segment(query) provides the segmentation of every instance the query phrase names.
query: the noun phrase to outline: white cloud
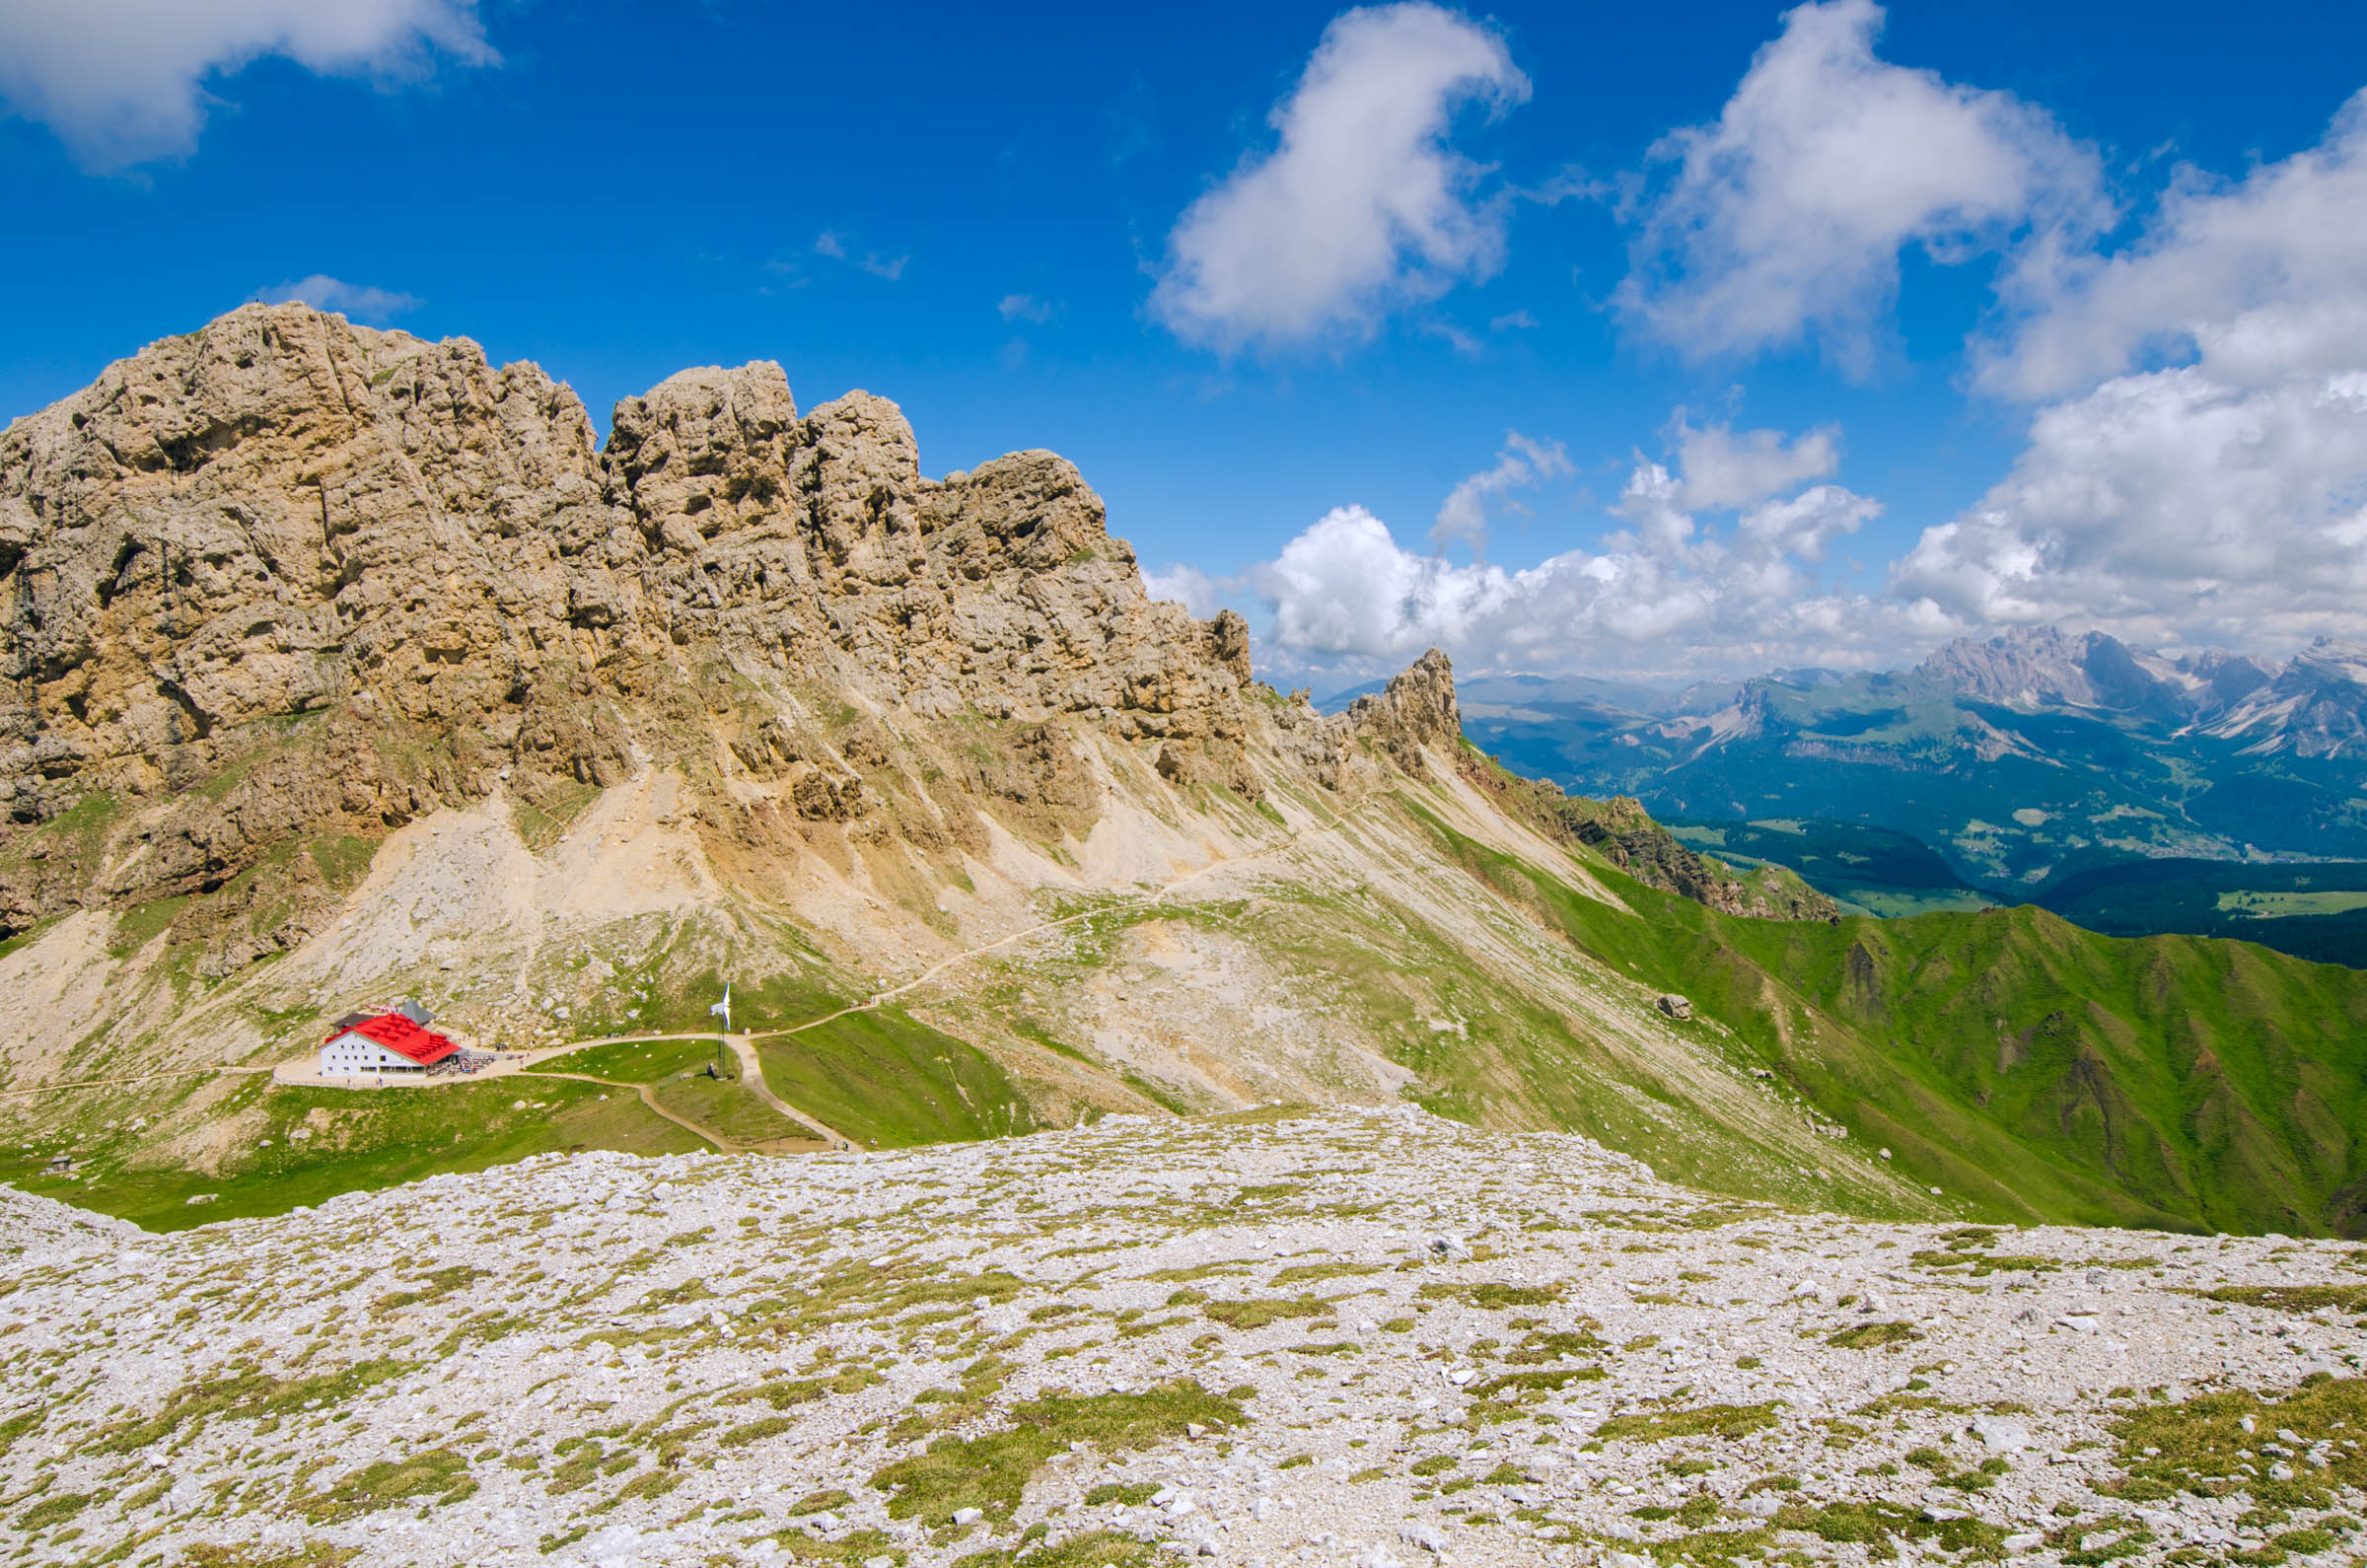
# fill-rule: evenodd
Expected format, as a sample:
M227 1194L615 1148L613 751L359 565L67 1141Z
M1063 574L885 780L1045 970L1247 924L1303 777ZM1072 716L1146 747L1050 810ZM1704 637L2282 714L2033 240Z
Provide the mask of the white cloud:
M1409 3L1348 11L1329 24L1293 94L1269 114L1279 141L1272 153L1250 161L1187 208L1170 237L1170 258L1151 299L1153 314L1189 342L1230 350L1254 344L1277 347L1337 334L1364 334L1394 308L1437 297L1461 278L1489 276L1500 263L1504 245L1505 203L1474 197L1483 172L1447 145L1456 112L1474 102L1498 112L1526 99L1530 87L1496 32L1431 4Z
M2018 397L2054 397L2142 365L2149 355L2198 359L2222 383L2251 386L2367 365L2367 91L2341 107L2321 145L2228 183L2189 168L2179 171L2140 242L2118 254L2050 250L2032 255L2007 282L2008 301L2020 308L2010 337L1987 346L1979 377L1986 390Z
M1961 519L1927 531L1893 570L1894 589L1969 625L2071 623L2104 627L2140 640L2285 647L2321 633L2358 636L2367 614L2367 373L2295 377L2265 388L2232 388L2189 366L2118 378L2040 411L2015 469Z
M400 80L426 75L441 56L469 66L499 63L484 37L474 0L11 0L0 8L0 94L17 113L49 125L88 170L107 171L190 151L214 103L211 85L259 58L281 55L314 72Z
M260 291L251 297L256 301L273 304L300 302L322 311L335 313L366 321L383 321L417 308L422 302L413 296L373 286L352 284L323 274L313 274L301 279L282 283Z
M1680 420L1677 429L1679 462L1686 480L1677 504L1688 511L1742 508L1809 480L1828 477L1839 468L1838 434L1834 427L1820 427L1786 444L1781 432L1762 429L1736 434L1722 424L1695 429Z
M1853 373L1869 369L1877 350L1877 328L1898 289L1901 249L1918 244L1938 261L1956 261L2008 245L2025 226L2041 236L2088 233L2103 214L2098 158L2064 134L2050 116L2006 93L1975 90L1879 60L1872 47L1885 14L1872 0L1825 0L1788 11L1781 36L1760 49L1716 122L1675 131L1653 150L1656 160L1675 165L1673 178L1645 202L1630 274L1614 297L1628 318L1690 355L1740 353L1788 346L1812 335L1834 361Z
M1492 497L1574 471L1561 443L1540 443L1510 430L1493 466L1466 477L1456 485L1439 508L1430 538L1441 551L1451 542L1464 541L1475 554L1483 550L1488 536L1487 501Z
M1763 498L1727 528L1707 527L1678 504L1694 477L1639 461L1614 507L1627 526L1590 548L1569 550L1522 571L1418 554L1399 545L1384 523L1361 507L1336 508L1289 542L1273 560L1252 569L1247 583L1274 611L1263 645L1267 662L1286 672L1326 671L1335 680L1383 672L1436 643L1472 669L1590 673L1654 671L1735 673L1801 661L1858 665L1899 656L1941 625L1936 610L1835 588L1816 569L1833 542L1880 515L1880 503L1833 484L1819 484L1782 498Z
M1054 314L1054 308L1047 303L1024 294L1008 294L999 301L997 309L1004 321L1023 321L1038 324L1048 322Z
M2075 622L2149 641L2279 649L2322 635L2367 635L2367 93L2343 107L2321 145L2228 182L2182 170L2140 240L2117 254L2050 254L2017 271L2010 285L2018 316L1987 353L1981 383L1999 393L2055 397L2035 413L2026 447L2011 472L1957 521L1927 531L1893 571L1894 588L1966 624Z
M1213 615L1222 607L1227 597L1238 590L1240 584L1215 577L1190 564L1177 564L1161 570L1144 570L1141 575L1148 597L1183 603L1193 616L1204 619Z
M898 281L909 260L908 254L886 257L875 251L865 251L859 254L850 249L844 236L835 231L824 231L813 244L814 252L826 258L844 261L871 275L892 282Z
M1511 313L1491 318L1489 330L1500 333L1509 330L1520 329L1524 330L1537 328L1540 323L1528 310L1518 310Z

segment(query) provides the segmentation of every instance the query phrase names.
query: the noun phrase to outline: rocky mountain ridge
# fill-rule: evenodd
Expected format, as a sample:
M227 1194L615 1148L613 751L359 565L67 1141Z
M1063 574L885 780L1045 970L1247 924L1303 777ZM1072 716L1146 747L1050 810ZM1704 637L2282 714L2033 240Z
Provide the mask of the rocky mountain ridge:
M573 395L529 364L492 369L474 344L375 331L296 306L249 307L111 367L91 389L0 434L0 589L9 599L0 710L0 792L14 838L101 795L142 820L74 857L0 854L0 920L13 930L73 907L219 891L289 836L330 827L366 835L499 791L537 806L706 747L720 734L731 773L794 822L853 823L881 814L862 767L887 760L882 738L748 699L750 677L917 719L1088 720L1121 740L1172 743L1169 773L1213 778L1254 799L1261 787L1242 748L1256 714L1264 748L1337 784L1354 733L1399 720L1384 706L1344 724L1252 694L1246 625L1229 612L1203 624L1144 594L1130 549L1108 535L1104 505L1068 463L1024 452L934 481L920 475L912 433L892 402L856 392L799 416L778 365L686 371L619 406L605 451ZM1062 761L1050 752L970 779L974 794L1060 798ZM1445 710L1403 715L1421 736L1453 735L1451 680Z
M2351 1056L2367 989L2212 948L2093 949L2059 922L1996 919L1890 932L1762 868L1739 873L1674 842L1631 802L1580 803L1508 775L1467 745L1454 673L1435 653L1335 716L1250 679L1243 625L1153 602L1083 478L1049 454L1023 453L930 480L893 404L855 392L800 414L777 366L688 372L620 406L604 451L572 396L538 371L289 307L251 307L115 365L94 388L0 433L0 1176L167 1229L549 1152L906 1145L1281 1102L1423 1107L1490 1127L1574 1130L1717 1189L1882 1216L1981 1215L2320 1232L2356 1229L2362 1152L2323 1129L2357 1125ZM408 997L499 1073L365 1094L301 1072L328 1020ZM2096 1003L2066 1011L2054 977L2075 971Z
M1467 707L1472 739L1516 767L1590 795L1631 794L1660 816L1699 821L1826 820L1903 832L1940 853L1960 880L1975 888L2032 890L2056 877L2129 859L2367 859L2367 648L2323 641L2279 662L2215 649L2172 658L2103 634L2026 628L1948 644L1911 669L1877 673L1793 672L1631 706L1585 689L1561 695L1493 677L1472 682Z

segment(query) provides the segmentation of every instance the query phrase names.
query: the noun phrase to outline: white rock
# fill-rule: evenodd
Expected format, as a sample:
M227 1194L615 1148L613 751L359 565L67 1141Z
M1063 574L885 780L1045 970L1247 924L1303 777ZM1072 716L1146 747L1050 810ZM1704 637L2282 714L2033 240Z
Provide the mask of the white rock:
M2031 1447L2032 1438L2028 1428L2023 1422L2003 1417L1984 1415L1973 1418L1970 1429L1985 1448L1995 1453L2018 1452Z

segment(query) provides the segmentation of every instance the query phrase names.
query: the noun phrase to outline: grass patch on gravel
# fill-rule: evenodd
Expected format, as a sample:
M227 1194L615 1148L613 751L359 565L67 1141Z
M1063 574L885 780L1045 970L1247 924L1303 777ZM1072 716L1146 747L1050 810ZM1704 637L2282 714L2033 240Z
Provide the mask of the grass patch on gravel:
M2112 1428L2120 1445L2116 1461L2126 1475L2115 1489L2123 1498L2139 1502L2166 1499L2181 1491L2217 1496L2248 1489L2262 1510L2330 1506L2336 1489L2367 1487L2367 1451L2342 1447L2341 1439L2367 1435L2367 1381L2317 1374L2279 1398L2266 1398L2242 1390L2205 1394L2182 1402L2147 1406L2118 1419ZM2270 1465L2281 1461L2292 1471L2289 1479L2273 1479ZM2283 1443L2276 1435L2281 1429L2293 1432L2299 1443ZM2313 1450L2328 1461L2323 1466L2306 1461ZM2254 1420L2254 1432L2242 1429L2247 1416Z
M129 1418L95 1432L87 1445L94 1453L122 1453L140 1450L175 1434L185 1424L201 1425L210 1418L254 1419L330 1406L414 1370L415 1363L382 1357L357 1363L341 1371L299 1378L277 1378L250 1367L185 1385L171 1396L154 1416Z
M2300 1314L2310 1313L2328 1307L2346 1312L2367 1312L2367 1285L2315 1285L2286 1287L2266 1286L2227 1286L2199 1293L2204 1299Z
M1097 1531L1058 1541L1007 1550L995 1549L972 1553L958 1559L957 1568L1160 1568L1172 1561L1155 1544L1142 1542L1114 1531Z
M314 1524L326 1524L358 1517L402 1503L424 1499L430 1504L455 1502L477 1489L462 1456L449 1448L438 1448L395 1461L381 1461L347 1474L324 1491L301 1497L295 1506Z
M1091 1395L1049 1394L1012 1406L1007 1427L975 1438L941 1438L924 1451L885 1466L871 1477L873 1487L890 1493L888 1512L897 1519L916 1518L933 1527L949 1525L956 1510L975 1506L994 1519L1007 1521L1016 1510L1027 1482L1043 1463L1074 1442L1084 1442L1110 1454L1139 1452L1186 1435L1190 1425L1222 1431L1246 1419L1241 1406L1231 1398L1210 1393L1194 1381L1184 1380L1136 1393Z
M1850 1349L1872 1349L1896 1347L1921 1337L1907 1323L1901 1321L1880 1321L1854 1325L1826 1336L1825 1343L1835 1348Z
M1825 1504L1814 1509L1799 1503L1786 1504L1773 1519L1775 1528L1809 1532L1829 1542L1864 1545L1872 1560L1890 1560L1898 1556L1896 1539L1936 1543L1944 1550L1989 1560L2003 1556L2003 1532L1998 1527L1971 1518L1941 1521L1926 1519L1920 1511L1878 1500L1851 1500Z
M1435 1282L1421 1286L1419 1294L1422 1299L1459 1301L1479 1310L1500 1311L1512 1308L1548 1305L1558 1298L1558 1288L1550 1286L1522 1286L1490 1281L1471 1283Z
M1246 1331L1260 1328L1284 1319L1321 1318L1329 1315L1330 1304L1313 1295L1293 1298L1249 1298L1237 1300L1206 1302L1200 1309L1206 1317L1231 1328Z
M1736 1439L1776 1425L1776 1403L1772 1401L1747 1405L1717 1404L1610 1418L1597 1427L1593 1436L1604 1441L1624 1439L1648 1443L1700 1436Z

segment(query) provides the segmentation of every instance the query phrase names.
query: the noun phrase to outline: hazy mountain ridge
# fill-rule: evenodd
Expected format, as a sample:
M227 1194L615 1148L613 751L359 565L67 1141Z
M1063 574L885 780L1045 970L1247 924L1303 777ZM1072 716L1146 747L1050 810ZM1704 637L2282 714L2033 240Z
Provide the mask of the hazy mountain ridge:
M2047 627L1951 643L1908 671L1747 681L1719 700L1624 709L1604 701L1470 704L1468 729L1476 742L1522 767L1590 793L1630 792L1661 816L1707 820L1818 817L1907 831L1945 854L1960 875L1982 886L2034 888L2082 865L2135 856L2349 858L2367 850L2367 648L2323 642L2280 664L2217 649L2171 659L2094 632L2074 635Z

